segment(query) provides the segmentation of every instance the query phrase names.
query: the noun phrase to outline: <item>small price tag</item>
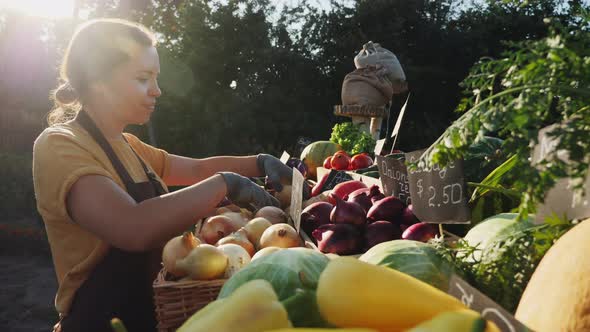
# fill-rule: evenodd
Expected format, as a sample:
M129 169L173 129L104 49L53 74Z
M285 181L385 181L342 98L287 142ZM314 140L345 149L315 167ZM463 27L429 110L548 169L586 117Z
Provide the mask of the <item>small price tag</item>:
M382 185L383 191L386 196L395 196L407 204L411 203L409 182L408 177L407 168L403 160L399 160L393 156L388 156L384 157L376 155L376 160Z
M582 196L577 194L573 189L573 184L571 178L563 178L557 180L554 186L547 192L543 202L537 206L537 212L535 216L536 221L540 222L544 222L545 218L551 215L566 216L567 219L582 219L590 216L590 199L588 195ZM559 142L559 138L549 136L548 133L554 129L556 125L552 125L539 130L538 143L534 148L531 160L534 165L545 159L549 153L555 151ZM557 151L557 158L566 161L569 159L565 151ZM584 184L585 193L590 193L590 174ZM541 164L536 166L540 168Z
M519 332L532 331L523 324L517 320L508 312L499 305L470 285L458 276L453 274L450 279L449 284L448 294L458 299L471 309L480 313L487 320L494 322L502 332Z
M467 191L463 171L463 160L457 160L450 163L444 168L435 165L430 169L421 168L408 170L408 177L413 210L418 219L424 222L446 224L469 223L471 214L468 206L466 197ZM412 163L418 161L424 150L405 153L406 160Z
M381 140L377 140L376 143L374 151L374 155L377 156L381 155L381 153L386 142L386 139L379 139Z
M303 176L298 169L294 167L293 169L293 173L291 198L290 213L296 229L299 234L300 228L300 219L302 210L303 192L304 177Z
M280 161L285 164L286 164L290 158L289 152L288 154L286 151L283 151L282 156L281 154Z
M328 177L322 186L321 190L319 191L321 192L333 189L337 184L348 181L353 180L352 176L348 174L344 171L341 171L332 169L328 175Z
M410 96L410 94L408 94L407 98L404 104L401 109L392 132L391 137L394 138L391 149L392 153L393 151L395 146L399 135L399 132L401 125Z

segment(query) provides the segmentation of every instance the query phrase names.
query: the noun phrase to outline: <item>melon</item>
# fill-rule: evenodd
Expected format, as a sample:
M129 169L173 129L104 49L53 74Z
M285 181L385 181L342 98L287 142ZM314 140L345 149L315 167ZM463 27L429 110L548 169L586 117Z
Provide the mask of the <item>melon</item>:
M590 219L586 219L563 235L549 250L542 259L528 283L518 306L514 317L535 331L543 332L562 331L590 331L590 261L587 256L590 251L590 244L588 240L590 233Z
M341 146L333 142L329 141L317 141L312 143L305 147L301 154L300 158L308 169L309 174L311 178L316 178L316 168L322 166L324 161L327 157L333 155L336 151L342 150Z

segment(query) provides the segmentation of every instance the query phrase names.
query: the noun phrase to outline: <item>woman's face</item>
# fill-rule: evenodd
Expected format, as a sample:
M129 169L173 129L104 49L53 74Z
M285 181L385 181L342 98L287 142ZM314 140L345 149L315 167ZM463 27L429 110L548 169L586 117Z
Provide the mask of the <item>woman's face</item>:
M156 100L161 94L157 81L158 75L160 71L159 59L157 51L155 47L138 47L133 48L130 52L130 59L122 65L116 67L109 78L105 81L102 102L106 103L103 108L113 120L125 125L130 124L143 124L149 121L151 115L155 108Z

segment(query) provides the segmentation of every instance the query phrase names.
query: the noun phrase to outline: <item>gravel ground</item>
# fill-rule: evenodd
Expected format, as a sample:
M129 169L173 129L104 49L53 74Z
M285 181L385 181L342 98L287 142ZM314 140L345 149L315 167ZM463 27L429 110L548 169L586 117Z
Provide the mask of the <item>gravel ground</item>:
M50 331L57 320L57 316L54 306L54 298L57 288L57 282L46 237L42 223L34 217L23 217L6 220L0 220L0 331L15 332L31 332Z

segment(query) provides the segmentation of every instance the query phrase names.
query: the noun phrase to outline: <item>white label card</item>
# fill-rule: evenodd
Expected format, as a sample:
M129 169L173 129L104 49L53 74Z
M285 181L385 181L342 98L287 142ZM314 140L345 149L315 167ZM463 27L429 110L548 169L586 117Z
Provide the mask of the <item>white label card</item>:
M293 167L293 176L292 185L290 213L296 229L299 234L300 231L300 224L302 208L303 193L304 177L297 168Z
M290 158L289 152L288 154L286 151L283 151L282 156L281 154L280 161L285 164L286 164Z

